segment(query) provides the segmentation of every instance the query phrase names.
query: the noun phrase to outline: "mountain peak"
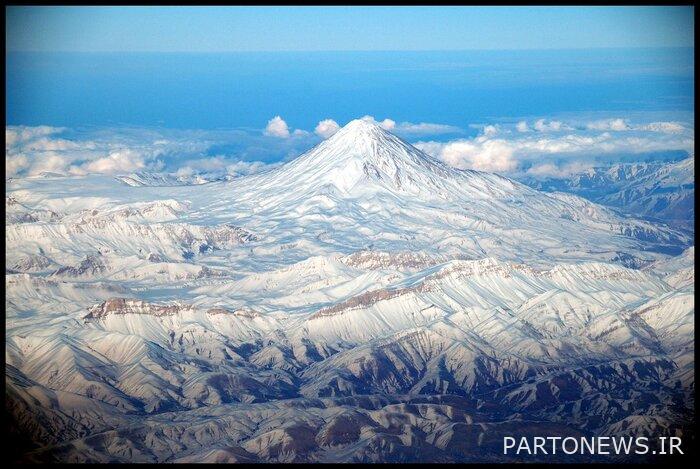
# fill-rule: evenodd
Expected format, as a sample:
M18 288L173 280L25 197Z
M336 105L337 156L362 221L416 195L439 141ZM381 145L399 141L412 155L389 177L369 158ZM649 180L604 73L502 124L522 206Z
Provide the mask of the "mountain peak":
M299 199L314 194L333 192L351 198L361 196L367 198L379 193L400 197L408 196L425 200L453 200L457 193L481 197L484 193L503 194L524 188L516 189L513 181L494 174L455 169L425 153L388 131L372 120L357 119L351 121L334 134L294 160L278 168L272 173L258 175L254 184L273 188L278 192L282 186L289 188L286 197L293 192Z
M332 185L344 192L381 188L415 194L433 191L440 185L440 181L454 176L454 171L383 128L376 122L367 119L356 119L349 122L330 137L280 170L281 177L286 181L294 180L312 187Z
M339 132L343 131L348 132L362 133L367 132L377 131L386 132L377 122L369 119L361 118L359 119L354 119L349 122L339 130Z
M357 144L362 141L367 142L373 141L376 142L382 142L392 138L398 139L375 122L365 119L354 119L340 129L326 141L331 143L336 145L343 140L347 143Z

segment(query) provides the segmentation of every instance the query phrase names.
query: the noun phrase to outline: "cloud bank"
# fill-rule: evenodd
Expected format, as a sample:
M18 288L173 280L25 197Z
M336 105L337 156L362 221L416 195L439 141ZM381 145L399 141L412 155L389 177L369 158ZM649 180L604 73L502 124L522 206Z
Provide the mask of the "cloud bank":
M592 158L607 155L647 154L656 152L679 151L694 154L694 133L692 127L678 122L656 122L632 125L626 119L616 118L589 122L579 127L562 121L539 119L530 125L527 121L520 121L509 128L503 125L485 125L480 134L473 138L464 138L442 142L432 140L413 143L416 147L456 168L507 173L529 168L530 174L538 176L570 174L581 171L587 164L590 168Z
M287 140L261 145L267 137L257 137L241 131L159 131L132 128L102 129L81 133L62 128L40 127L8 126L6 130L6 177L33 177L48 174L64 176L94 174L115 175L141 171L193 173L213 171L234 175L247 174L262 169L266 164L260 161L246 162L243 158L272 154L278 159L297 154L295 148L287 144ZM304 147L309 144L302 138L298 143ZM211 155L211 151L220 151L226 154Z
M320 141L333 135L341 127L335 119L327 118L319 121L312 132L301 129L291 129L279 115L269 120L264 131L228 130L177 130L125 128L83 131L47 126L6 126L6 177L38 176L47 173L67 175L103 174L108 175L126 174L139 171L160 171L187 175L217 174L236 177L261 171L296 157ZM468 127L479 128L478 135L449 139L449 133L466 134L460 128L444 124L399 122L389 118L378 120L368 115L361 118L376 123L391 132L397 133L420 149L454 167L511 174L525 172L536 177L570 174L582 170L596 158L674 151L694 152L694 129L692 123L671 120L663 121L634 122L627 118L619 117L586 121L570 121L542 118L512 122L497 122Z

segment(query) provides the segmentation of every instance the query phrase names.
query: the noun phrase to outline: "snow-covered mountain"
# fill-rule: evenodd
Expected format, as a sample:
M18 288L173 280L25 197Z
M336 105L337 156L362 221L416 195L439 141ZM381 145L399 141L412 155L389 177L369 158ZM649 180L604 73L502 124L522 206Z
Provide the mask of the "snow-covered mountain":
M617 207L624 207L625 211L636 214L640 216L651 217L666 221L670 226L679 225L692 229L694 222L694 156L679 162L665 165L652 173L636 179L623 186L618 192L608 195L599 201L600 203Z
M523 182L538 190L565 192L579 195L597 203L609 206L636 217L662 221L671 226L693 232L694 218L694 155L681 161L670 163L640 163L618 164L608 167L591 168L564 178L551 177L543 179L529 177L521 179Z
M571 194L541 192L498 175L450 168L372 123L358 119L292 162L263 173L199 185L130 184L110 177L15 179L6 184L6 401L20 459L36 461L249 462L294 461L485 461L502 455L502 435L538 431L550 435L683 434L694 415L694 278L692 238L667 226L628 217Z

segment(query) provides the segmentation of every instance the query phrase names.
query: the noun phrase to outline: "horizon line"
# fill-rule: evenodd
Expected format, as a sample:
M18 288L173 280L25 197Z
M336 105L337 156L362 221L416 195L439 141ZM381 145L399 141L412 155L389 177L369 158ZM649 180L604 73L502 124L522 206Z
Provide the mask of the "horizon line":
M605 46L583 47L566 47L560 48L556 47L538 48L472 48L438 49L251 49L229 50L123 50L66 50L20 49L6 49L6 54L11 53L79 53L83 54L100 53L135 53L212 54L241 53L325 53L332 52L336 53L371 52L379 53L384 52L493 52L506 51L510 52L543 51L572 51L595 50L645 50L694 49L694 45L680 45L676 46Z

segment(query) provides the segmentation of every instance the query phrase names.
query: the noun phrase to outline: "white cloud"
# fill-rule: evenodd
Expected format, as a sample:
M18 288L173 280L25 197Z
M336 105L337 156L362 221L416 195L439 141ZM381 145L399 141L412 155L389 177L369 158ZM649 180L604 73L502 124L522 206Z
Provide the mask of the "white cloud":
M269 169L278 165L274 164L267 164L263 162L259 161L248 162L244 161L235 161L227 166L226 170L228 174L237 176L253 174L261 171Z
M542 178L543 177L556 177L560 178L567 177L573 174L581 173L593 167L593 164L585 162L572 162L563 165L559 165L552 163L545 163L536 165L530 168L526 172L526 174L536 177Z
M103 173L108 174L128 173L139 170L156 171L165 168L169 172L190 173L247 174L271 167L262 163L247 163L242 161L290 159L307 150L317 139L313 134L297 129L293 131L284 123L288 138L267 138L259 133L233 130L194 131L180 130L176 131L123 128L82 131L44 126L38 128L6 126L6 177L19 177L49 172L68 174ZM533 131L533 122L522 121L514 125L495 124L482 126L480 136L446 141L424 141L414 144L424 151L456 167L502 172L518 171L522 168L530 168L530 174L570 171L562 162L572 163L606 155L616 155L679 150L694 154L694 134L692 124L670 121L631 125L624 118L619 120L631 130L624 132L612 130L623 128L617 118L605 120L605 131L593 130L579 123L575 129L560 121L540 119L537 125L540 131ZM440 124L416 124L385 119L378 122L371 115L365 118L395 132L433 133L444 130ZM327 118L316 125L315 134L330 134L338 123ZM550 163L556 167L541 166Z
M526 121L519 121L516 125L516 130L521 133L525 133L530 131L530 129Z
M385 118L384 120L379 123L379 125L383 128L388 131L392 131L396 129L396 123L395 121L391 119Z
M213 157L188 160L176 171L176 175L189 176L196 174L201 174L212 173L238 175L251 174L272 166L260 161L255 161L249 162L228 158L223 155L219 155Z
M461 130L457 127L443 124L425 123L421 123L415 124L407 122L403 122L397 126L397 132L406 134L423 135L434 135L448 133L455 133Z
M626 131L631 130L631 128L624 119L618 118L610 119L601 120L590 122L586 124L586 128L590 130L609 131Z
M165 168L168 172L193 173L216 172L222 175L228 170L236 174L251 173L267 166L263 163L236 163L242 159L251 160L281 156L307 149L310 142L306 140L310 133L300 130L292 134L300 138L271 139L247 131L159 130L128 128L107 128L86 130L60 129L43 126L39 128L8 126L6 130L7 141L6 150L6 177L36 176L46 171L66 175L82 175L90 173L117 174L138 171L159 171ZM219 156L207 156L212 149L226 153Z
M34 151L38 152L47 151L61 151L59 152L74 150L90 150L95 148L94 142L79 142L63 139L58 139L40 138L40 139L28 142L23 145L23 151Z
M567 130L571 130L571 127L561 121L553 120L548 121L544 119L538 119L533 125L534 129L540 132L557 132Z
M586 128L590 130L609 131L639 131L656 132L672 134L684 133L687 129L682 123L673 121L663 121L637 125L630 125L625 119L619 118L614 118L590 122L586 124Z
M396 127L396 121L387 118L380 122L376 120L373 116L369 115L365 115L360 119L365 121L374 123L378 125L384 129L388 131L393 131Z
M264 130L264 135L283 139L287 139L291 137L306 137L311 135L311 133L302 129L295 129L292 131L286 122L278 115L268 121L266 128Z
M41 158L35 159L28 171L28 176L34 176L46 172L62 174L68 173L70 161L58 154L50 152L42 154Z
M183 163L184 167L188 167L194 172L214 172L223 170L230 161L227 161L224 156L220 155L218 156L203 158L199 158L188 160Z
M482 137L471 140L463 139L445 143L433 142L419 142L415 144L419 149L440 159L451 166L461 169L474 169L482 171L499 172L507 172L516 169L517 163L512 146L506 141L502 139L490 139Z
M112 152L108 156L94 160L81 166L80 169L86 172L91 173L112 174L127 173L139 170L144 169L146 165L143 154L129 149L125 149Z
M483 130L483 135L487 137L491 137L496 135L499 131L499 129L498 125L486 125Z
M290 134L289 128L286 122L278 115L269 120L266 127L264 131L265 135L272 136L280 138L288 138Z
M501 133L497 127L486 126L481 135L471 139L461 139L445 142L419 142L414 145L429 154L457 168L501 172L515 171L523 162L565 156L570 160L567 167L546 161L536 165L530 169L530 174L537 175L570 173L580 169L572 159L587 160L594 156L609 154L631 154L650 153L660 151L684 151L694 154L694 136L669 132L661 134L652 132L641 134L637 132L627 132L623 133L611 131L596 133L589 131L560 132L555 134L529 133ZM607 128L622 128L614 120L608 122ZM551 122L544 121L539 128L552 128ZM571 128L565 124L554 126L560 129Z
M42 126L31 127L23 126L6 126L6 149L43 136L46 136L64 131L65 129L60 127Z
M195 174L195 169L190 166L183 166L178 169L174 174L178 177L189 177Z
M222 156L198 160L194 160L187 162L188 164L177 169L174 174L179 177L190 177L196 175L209 175L216 176L227 175L236 176L249 175L277 166L273 164L267 164L260 161L246 162L248 161L229 160Z
M641 130L644 130L654 132L670 133L671 134L684 132L686 129L681 123L677 122L653 122L648 124L637 127Z
M24 155L20 155L10 156L6 156L6 178L8 178L17 175L21 171L25 169L29 166L29 162L28 158Z
M461 129L457 127L449 125L423 122L419 123L404 122L398 123L391 119L387 118L381 121L377 121L372 115L366 115L360 119L377 124L384 129L393 133L404 135L434 135L459 132Z
M324 119L318 123L314 131L317 135L325 139L331 136L340 129L339 125L335 120L331 119Z

